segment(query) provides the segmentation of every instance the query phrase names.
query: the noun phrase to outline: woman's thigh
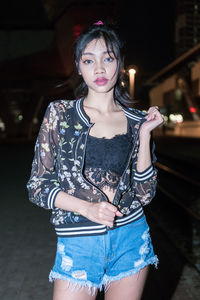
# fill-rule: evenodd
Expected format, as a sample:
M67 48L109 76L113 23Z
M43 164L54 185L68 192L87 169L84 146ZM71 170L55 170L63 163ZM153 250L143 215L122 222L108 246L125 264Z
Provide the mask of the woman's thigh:
M146 266L137 273L134 274L130 276L124 277L118 281L113 281L109 286L105 294L105 300L120 300L124 299L129 300L140 300L142 295L147 276L148 272L149 266Z
M57 249L54 266L49 275L49 280L54 283L54 300L73 300L79 299L82 300L91 300L95 299L94 295L96 295L97 290L102 288L103 284L102 281L104 274L104 249L102 241L103 236L86 236L84 237L58 238Z
M54 300L96 300L97 290L94 295L92 293L91 296L88 292L88 287L82 287L76 288L73 283L72 285L70 282L68 282L65 280L56 279L54 282L53 299Z

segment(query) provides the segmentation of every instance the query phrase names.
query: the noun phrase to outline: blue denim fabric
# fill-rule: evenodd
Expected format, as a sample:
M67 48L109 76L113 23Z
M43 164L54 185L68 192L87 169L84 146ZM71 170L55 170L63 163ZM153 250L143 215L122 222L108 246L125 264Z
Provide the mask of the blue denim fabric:
M73 237L58 237L56 258L54 266L49 275L49 279L51 282L57 279L67 280L68 284L72 284L74 288L87 286L89 289L89 294L92 289L94 293L97 288L101 290L103 287L108 286L111 282L136 273L144 267L150 264L154 264L157 268L158 259L154 252L147 222L145 215L142 218L127 225L108 231L105 235Z

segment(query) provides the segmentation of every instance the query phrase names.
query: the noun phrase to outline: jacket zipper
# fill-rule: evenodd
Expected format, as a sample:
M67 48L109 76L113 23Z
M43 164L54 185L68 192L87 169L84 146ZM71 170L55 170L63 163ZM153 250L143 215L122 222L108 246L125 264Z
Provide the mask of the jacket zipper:
M90 182L83 176L83 168L85 160L86 146L87 140L89 133L90 128L95 124L93 123L89 125L89 128L86 135L84 147L84 151L83 156L81 170L81 176L84 181L91 186L99 191L105 200L107 203L108 201L108 200L106 196L99 188L95 186Z
M129 156L129 158L125 169L118 184L113 198L113 203L115 199L120 185L121 180L124 176L124 175L126 172L130 162L130 160L132 156L133 152L134 152L136 147L139 134L139 130L138 128L138 132L135 139L136 143L135 143Z
M95 186L90 182L83 176L83 169L85 158L86 146L87 140L89 133L90 128L95 124L93 123L89 125L89 129L88 129L85 141L84 148L83 158L82 162L81 171L81 176L84 181L92 187L93 187L100 192L104 199L108 202L108 200L106 196L99 188ZM129 156L129 158L125 169L121 177L122 179L124 175L125 174L130 162L130 160L137 144L135 143ZM113 204L116 197L117 193L118 192L121 180L120 180L118 184L115 192L114 195L112 203ZM138 132L136 136L135 141L137 142L139 134L139 130L138 128Z

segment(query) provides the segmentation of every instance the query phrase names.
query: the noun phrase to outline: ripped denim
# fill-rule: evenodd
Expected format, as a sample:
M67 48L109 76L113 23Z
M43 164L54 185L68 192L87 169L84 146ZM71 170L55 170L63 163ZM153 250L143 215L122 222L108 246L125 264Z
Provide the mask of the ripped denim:
M87 286L89 294L95 294L97 289L102 290L103 288L107 289L112 281L120 280L122 278L137 273L147 265L152 264L157 268L158 258L154 253L152 242L149 231L149 227L146 221L146 217L144 216L138 220L118 228L108 231L107 234L94 236L68 237L58 237L56 257L54 266L49 275L49 281L52 282L57 279L66 280L66 285L73 288L74 291Z

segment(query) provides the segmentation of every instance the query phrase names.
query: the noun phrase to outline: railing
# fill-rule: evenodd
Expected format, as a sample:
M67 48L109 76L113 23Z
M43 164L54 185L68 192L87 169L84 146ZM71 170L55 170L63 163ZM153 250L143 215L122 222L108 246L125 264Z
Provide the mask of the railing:
M149 209L150 214L164 234L171 242L184 259L200 274L200 256L199 252L200 246L200 178L197 166L191 166L185 162L181 162L177 159L172 158L160 155L158 155L159 161L155 163L160 178L158 181L158 198ZM195 173L196 175L192 177Z

